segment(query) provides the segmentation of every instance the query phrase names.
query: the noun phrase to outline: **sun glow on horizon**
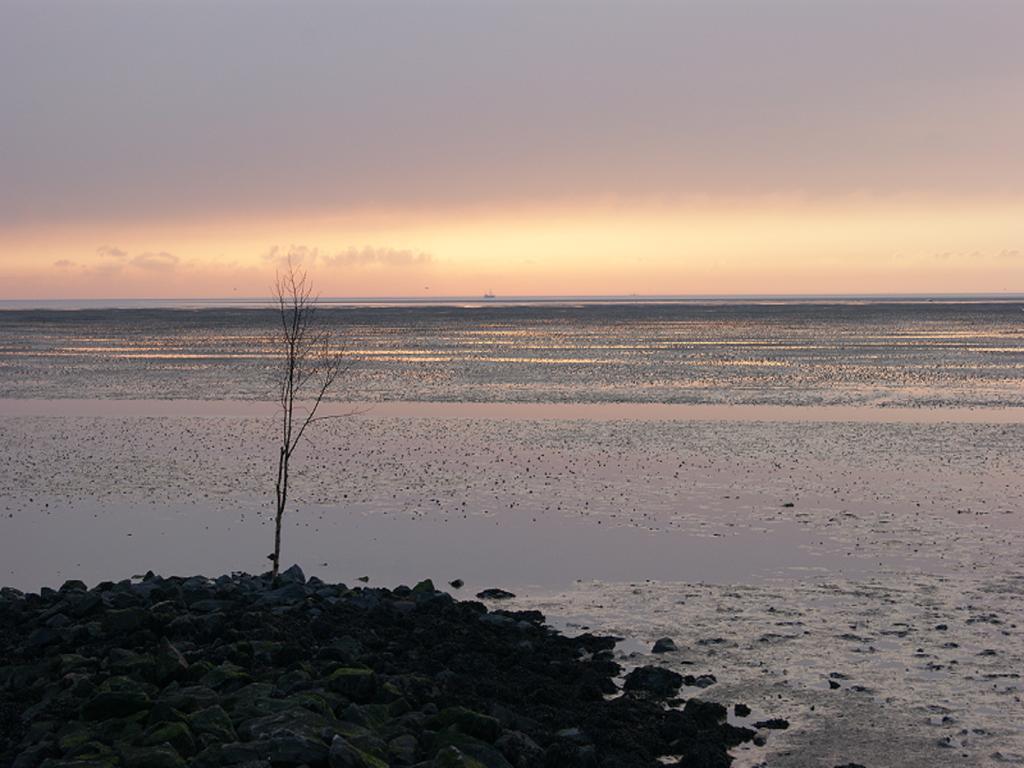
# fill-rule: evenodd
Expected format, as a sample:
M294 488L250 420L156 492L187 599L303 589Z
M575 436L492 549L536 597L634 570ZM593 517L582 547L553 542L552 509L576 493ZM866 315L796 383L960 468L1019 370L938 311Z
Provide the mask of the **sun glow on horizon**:
M382 296L477 295L490 288L504 295L749 294L988 292L1024 290L1024 254L1014 246L1024 241L1024 202L920 205L909 201L850 201L826 203L774 200L724 204L562 206L502 211L373 212L270 219L83 226L43 231L21 230L0 234L0 298L192 298L265 295L276 264L289 251L311 268L322 295L363 297Z

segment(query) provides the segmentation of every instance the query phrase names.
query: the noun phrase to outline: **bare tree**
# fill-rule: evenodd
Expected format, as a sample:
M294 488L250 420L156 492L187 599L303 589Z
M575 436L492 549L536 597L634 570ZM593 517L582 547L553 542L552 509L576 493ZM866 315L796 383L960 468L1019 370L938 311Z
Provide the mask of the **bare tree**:
M295 264L289 255L287 265L278 270L274 288L275 304L280 316L280 327L272 339L280 351L281 367L279 371L280 442L275 493L276 500L274 550L270 557L273 563L272 574L275 579L279 573L282 523L288 499L291 460L307 429L314 422L333 417L317 415L320 405L344 368L342 352L332 347L332 333L317 323L317 297L313 294L311 282L306 271Z

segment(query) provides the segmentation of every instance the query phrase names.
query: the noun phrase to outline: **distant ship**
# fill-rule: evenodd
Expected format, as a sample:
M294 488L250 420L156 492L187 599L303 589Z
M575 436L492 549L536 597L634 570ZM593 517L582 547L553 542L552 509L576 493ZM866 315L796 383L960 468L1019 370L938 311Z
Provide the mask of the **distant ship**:
M495 299L496 297L494 293L492 291L488 290L483 296L484 299Z

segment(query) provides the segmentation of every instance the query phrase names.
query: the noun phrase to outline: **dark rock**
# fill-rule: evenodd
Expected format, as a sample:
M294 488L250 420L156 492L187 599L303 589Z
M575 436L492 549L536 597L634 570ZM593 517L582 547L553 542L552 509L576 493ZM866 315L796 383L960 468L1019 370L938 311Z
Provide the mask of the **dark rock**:
M498 600L503 600L515 598L515 594L512 593L499 588L489 588L477 593L476 597L479 599Z
M128 634L141 628L147 623L148 613L143 607L130 607L125 609L107 611L103 617L105 629L114 634Z
M536 765L541 761L543 754L542 748L529 736L519 731L505 731L495 742L495 746L515 768L525 768Z
M186 768L186 763L174 749L168 746L158 746L145 748L126 750L124 754L124 764L126 768Z
M436 591L432 580L426 579L416 584L411 590L412 594L434 593Z
M419 746L416 737L411 734L403 734L390 740L387 746L388 755L390 759L389 762L399 765L411 765L416 762Z
M443 710L429 722L430 727L440 730L454 725L462 732L480 740L492 743L501 735L502 727L496 718L473 711L464 707L450 707Z
M660 755L683 755L681 766L727 766L729 749L757 735L728 723L722 706L692 699L681 709L663 705L684 678L668 669L642 668L629 673L630 696L608 698L621 671L613 653L618 638L585 634L570 639L548 628L538 611L489 610L479 601L458 602L428 582L396 590L330 585L294 574L273 584L269 575L169 578L149 574L141 580L107 583L85 593L73 585L32 595L0 589L0 765L36 768L42 759L50 766L129 768L128 764L175 768L187 761L191 768L325 766L438 768L441 764L481 768L580 768L586 767L654 768Z
M304 585L306 582L306 578L302 569L298 564L294 564L279 574L278 578L278 582L282 584L297 584Z
M81 707L81 717L85 720L103 720L130 716L147 709L152 705L148 696L144 692L128 690L119 691L107 690L97 694Z
M683 682L683 676L675 672L662 667L652 666L643 666L635 669L626 675L623 687L627 692L640 692L660 698L668 698L673 696L677 693Z
M373 671L365 668L342 667L333 671L327 678L327 685L330 690L341 694L358 703L367 702L373 698L377 688L377 677Z
M191 732L187 725L181 722L162 722L154 725L147 729L140 740L141 746L157 746L167 743L180 755L187 756L194 754L196 750L196 744Z
M329 749L328 762L330 768L377 768L383 763L376 762L340 735L335 735Z
M738 717L746 717L750 715L751 711L750 707L746 705L741 703L734 704L734 714Z
M222 707L215 705L195 712L188 717L188 722L195 735L206 740L214 740L218 742L232 742L238 739L230 717Z
M655 654L674 652L678 651L678 647L672 638L664 637L655 641L653 646L651 652Z
M705 688L709 687L717 682L716 677L712 674L705 674L697 676L689 675L684 676L683 681L684 685L690 687Z
M780 730L788 729L790 723L786 720L781 718L772 718L754 723L754 727L759 729Z
M266 758L274 765L299 765L308 764L313 765L326 763L328 759L329 748L322 740L302 734L285 731L279 731L269 738L253 743L257 745L262 756Z
M452 588L456 589L460 589L464 585L464 581L461 579L455 579L451 581L450 580L449 584Z
M157 682L162 685L174 680L183 678L187 672L189 667L187 660L167 638L163 638L153 654L154 662L154 674Z
M258 604L270 606L294 604L305 600L309 593L305 585L295 582L285 584L277 589L269 590L263 593L259 599Z

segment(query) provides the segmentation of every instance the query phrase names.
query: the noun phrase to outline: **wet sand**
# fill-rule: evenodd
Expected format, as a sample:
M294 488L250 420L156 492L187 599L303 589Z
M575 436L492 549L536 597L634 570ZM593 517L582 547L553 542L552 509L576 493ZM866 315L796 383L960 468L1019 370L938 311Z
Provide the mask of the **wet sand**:
M1020 677L1024 663L1024 462L1022 421L987 413L875 409L886 419L841 420L805 409L790 420L740 411L727 418L654 408L643 417L614 405L583 412L556 406L544 411L436 403L414 414L397 405L326 423L298 460L295 506L285 529L285 558L301 561L309 574L350 583L364 575L376 584L464 578L463 592L498 585L517 592L513 607L539 607L563 622L624 635L623 654L645 650L656 636L673 635L683 651L660 661L689 673L714 672L719 682L701 694L788 716L793 727L741 756L741 765L807 766L854 760L867 765L1005 765L1024 760ZM94 581L151 569L167 573L262 570L270 546L273 404L62 402L4 401L0 403L0 554L4 583L32 589L67 577Z

